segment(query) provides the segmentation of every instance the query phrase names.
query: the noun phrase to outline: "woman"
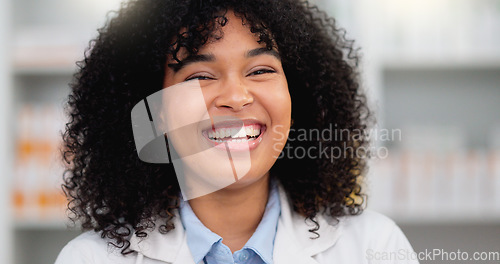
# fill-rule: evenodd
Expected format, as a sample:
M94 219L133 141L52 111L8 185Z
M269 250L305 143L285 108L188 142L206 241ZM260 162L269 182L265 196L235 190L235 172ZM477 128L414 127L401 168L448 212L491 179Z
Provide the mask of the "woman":
M362 208L364 199L360 183L365 167L367 139L357 132L366 128L370 115L358 83L356 71L357 57L349 41L345 41L333 21L306 3L294 0L222 1L179 1L137 0L129 3L100 32L76 76L69 102L70 121L65 134L66 149L65 158L69 165L63 188L70 199L69 209L88 231L70 242L61 252L55 263L380 263L380 255L413 251L399 228L390 219ZM145 140L141 124L152 125L157 140ZM333 128L343 132L341 137L324 138L325 131ZM392 258L386 263L417 262L411 259ZM342 154L333 157L335 150Z

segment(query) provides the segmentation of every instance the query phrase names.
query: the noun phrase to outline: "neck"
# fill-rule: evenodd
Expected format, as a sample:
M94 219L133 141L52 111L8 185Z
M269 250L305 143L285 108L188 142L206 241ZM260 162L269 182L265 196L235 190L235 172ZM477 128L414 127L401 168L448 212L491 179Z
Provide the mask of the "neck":
M247 186L242 187L226 188L210 194L188 201L193 211L202 223L209 229L223 238L223 243L230 248L231 253L241 249L250 238L259 224L265 211L269 192L269 174L257 181Z

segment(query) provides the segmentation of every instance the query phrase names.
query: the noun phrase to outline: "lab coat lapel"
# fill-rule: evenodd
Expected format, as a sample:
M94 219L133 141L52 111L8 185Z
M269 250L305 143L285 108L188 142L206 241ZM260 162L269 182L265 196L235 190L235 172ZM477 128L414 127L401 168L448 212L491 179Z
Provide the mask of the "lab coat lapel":
M273 253L273 260L274 264L287 264L291 263L312 264L317 264L317 262L308 254L300 246L297 242L294 236L293 231L283 227L283 224L280 218L276 235Z
M318 231L319 237L317 238L308 230L316 226L310 221L305 221L304 217L292 211L285 191L280 185L280 190L281 213L275 240L273 255L274 264L302 263L307 264L315 264L319 263L312 257L327 250L335 245L342 232L343 220L337 222L326 218L322 215L318 215L316 219L321 227Z
M161 234L157 229L162 223L159 221L156 222L156 229L148 233L148 235L145 239L138 237L134 234L130 240L130 249L131 249L142 254L148 258L162 261L167 263L180 264L194 264L194 261L191 256L186 240L186 235L184 230L178 213L177 213L173 220L175 228L165 234Z
M178 253L177 257L173 263L174 264L195 264L192 256L188 246L186 240L184 240L180 249Z

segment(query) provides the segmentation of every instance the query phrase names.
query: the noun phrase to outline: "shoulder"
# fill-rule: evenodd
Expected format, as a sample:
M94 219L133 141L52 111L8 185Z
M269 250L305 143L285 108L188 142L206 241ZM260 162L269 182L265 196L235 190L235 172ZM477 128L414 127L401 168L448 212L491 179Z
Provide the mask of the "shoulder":
M80 248L88 248L97 249L102 248L102 247L107 245L107 241L100 236L102 235L98 232L90 231L86 231L75 238L69 242L68 242L67 246L77 247Z
M339 223L342 227L342 238L348 240L355 240L360 244L370 248L395 247L409 247L409 243L402 231L392 219L380 213L367 209L358 215L346 216L341 218Z
M84 264L117 263L127 263L130 258L121 254L121 250L109 243L109 241L101 237L101 234L93 231L88 231L83 233L66 244L59 254L55 263L56 264Z
M324 214L318 214L315 221L308 220L294 211L290 205L285 191L280 189L281 207L280 226L284 229L294 233L302 246L306 246L312 244L321 244L330 245L335 244L360 245L371 246L368 244L382 244L386 241L392 240L405 243L406 238L400 229L393 220L384 215L366 208L359 215L347 215L335 219ZM315 229L317 223L319 229L317 230L318 238L311 240L311 229Z
M384 215L368 209L357 215L347 215L336 219L320 213L313 221L307 219L292 210L285 191L281 188L280 192L281 206L281 214L275 241L275 254L279 259L288 258L289 262L283 261L279 263L294 263L290 251L302 252L307 255L313 257L317 263L377 263L392 264L409 263L414 264L419 262L413 259L413 249L404 234L394 221ZM310 231L315 229L319 225L315 233L319 236L315 237ZM381 257L389 260L380 262ZM385 258L388 254L391 257Z
M388 217L382 214L375 211L366 208L363 212L358 215L353 215L345 216L340 219L340 223L343 227L344 231L349 234L358 235L368 238L371 236L378 236L384 234L388 234L394 232L398 227L394 221Z
M393 220L382 214L371 210L364 210L361 214L341 217L338 222L340 235L338 240L334 246L330 249L330 253L335 253L336 256L342 255L347 259L356 256L360 261L355 263L419 263L412 258L414 252L412 247L408 240L400 228ZM386 258L385 256L391 256Z

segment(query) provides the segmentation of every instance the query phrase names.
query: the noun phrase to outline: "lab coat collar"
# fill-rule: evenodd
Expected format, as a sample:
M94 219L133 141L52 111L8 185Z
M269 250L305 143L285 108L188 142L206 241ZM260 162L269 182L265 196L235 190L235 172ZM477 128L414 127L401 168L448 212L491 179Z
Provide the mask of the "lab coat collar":
M168 263L194 263L186 241L186 235L179 216L178 210L176 210L175 215L172 221L175 227L173 230L171 230L165 234L160 233L158 229L164 219L158 219L155 224L155 231L147 231L147 237L143 238L139 237L134 233L130 240L130 249L135 251L143 255L148 258L162 261Z
M315 224L311 220L306 221L304 217L292 211L288 197L284 189L280 185L281 214L278 225L278 228L275 240L273 259L275 264L295 263L314 264L319 263L312 257L334 246L342 233L343 219L336 221L320 214L315 218L320 226L318 231L319 237L309 231L309 229L314 228Z
M338 240L342 232L343 220L341 219L337 222L322 215L318 215L316 219L320 226L318 231L319 237L317 238L308 230L316 226L310 221L305 221L304 217L292 211L287 195L282 186L279 186L279 193L281 205L281 213L278 224L273 253L273 263L278 264L293 263L314 264L318 263L312 258L317 254L322 252L332 247ZM185 231L182 225L178 211L176 211L176 215L173 219L174 229L165 234L160 233L158 230L148 232L148 236L145 238L138 237L134 234L130 240L130 249L135 251L151 259L159 260L167 263L178 264L183 264L194 263L187 244ZM163 223L156 221L156 229Z

